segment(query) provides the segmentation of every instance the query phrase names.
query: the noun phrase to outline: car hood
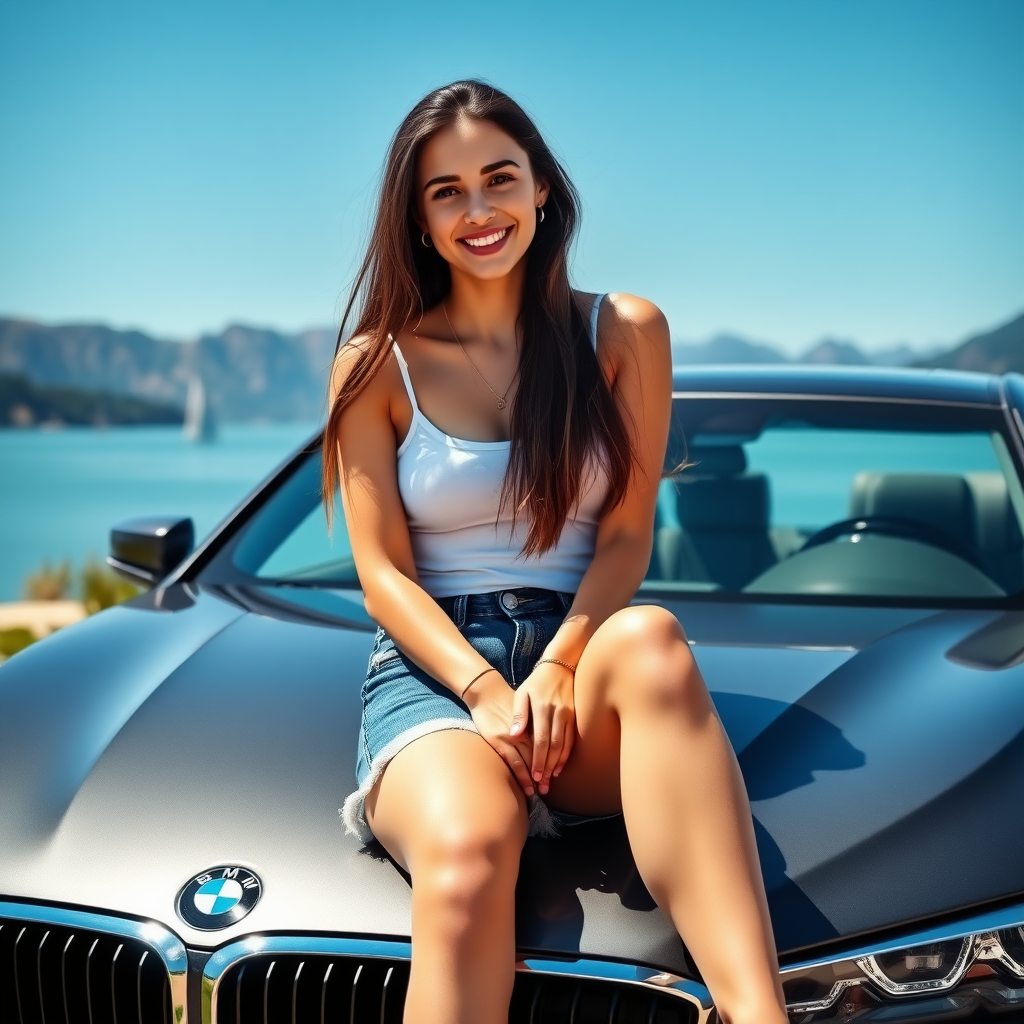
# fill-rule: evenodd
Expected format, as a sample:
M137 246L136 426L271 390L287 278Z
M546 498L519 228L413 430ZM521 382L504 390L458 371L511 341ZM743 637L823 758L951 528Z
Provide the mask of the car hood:
M256 595L179 588L103 613L26 650L0 668L0 895L85 906L162 921L191 945L208 948L258 930L407 936L410 910L408 882L381 851L345 835L337 810L353 786L361 684L372 640L365 614L350 596L265 590ZM1019 796L1024 754L1024 617L1019 613L779 609L691 604L677 606L744 771L752 805L778 946L787 951L1024 890ZM556 840L529 841L517 899L520 947L637 960L680 972L690 970L684 949L639 879L620 820L578 827ZM263 880L263 896L248 918L216 933L194 931L174 914L175 896L191 876L220 863L255 869Z

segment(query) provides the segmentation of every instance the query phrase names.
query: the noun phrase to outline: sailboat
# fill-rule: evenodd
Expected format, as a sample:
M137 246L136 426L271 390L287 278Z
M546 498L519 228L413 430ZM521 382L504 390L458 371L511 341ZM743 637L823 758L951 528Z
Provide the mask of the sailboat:
M216 438L216 424L208 402L206 390L200 377L194 375L189 382L185 405L183 431L186 440L199 443L212 443Z

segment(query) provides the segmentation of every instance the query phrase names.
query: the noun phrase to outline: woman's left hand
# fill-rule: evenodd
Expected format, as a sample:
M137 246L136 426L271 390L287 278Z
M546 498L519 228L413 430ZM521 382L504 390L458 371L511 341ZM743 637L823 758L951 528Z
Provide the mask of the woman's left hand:
M551 778L559 775L570 754L575 737L574 674L567 668L555 663L545 662L536 666L530 676L514 693L512 735L513 740L528 728L532 718L533 756L530 772L540 794L545 795L549 790Z

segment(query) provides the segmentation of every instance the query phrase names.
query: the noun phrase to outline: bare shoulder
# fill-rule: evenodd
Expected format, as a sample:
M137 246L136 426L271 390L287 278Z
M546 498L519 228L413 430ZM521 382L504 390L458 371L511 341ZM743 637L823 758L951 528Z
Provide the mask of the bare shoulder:
M659 307L649 300L627 293L608 293L608 305L614 313L614 319L621 328L631 328L633 332L639 332L653 343L657 343L662 339L667 341L669 332L667 319Z
M599 324L599 351L606 366L610 368L612 377L617 380L622 369L632 373L638 372L645 377L650 373L660 375L671 370L671 342L668 322L662 311L652 301L626 293L609 293Z
M363 334L355 336L339 347L334 357L331 369L329 398L332 406L343 385L353 371L356 365L369 349L372 341L369 335ZM392 351L381 370L366 385L354 401L359 402L365 395L369 404L389 397L394 387L395 381L400 372Z

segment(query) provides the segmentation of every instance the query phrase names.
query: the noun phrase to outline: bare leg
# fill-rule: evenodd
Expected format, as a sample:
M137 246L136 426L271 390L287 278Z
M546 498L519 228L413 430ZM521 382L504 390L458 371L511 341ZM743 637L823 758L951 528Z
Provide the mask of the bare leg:
M623 810L630 843L639 870L653 897L670 917L700 969L725 1024L782 1024L787 1020L748 802L739 767L677 620L663 609L651 606L628 608L609 618L594 635L581 658L576 675L577 743L561 776L551 784L550 798L553 805L579 813Z
M514 976L514 893L521 852L528 828L525 798L500 756L478 735L464 731L443 731L417 739L394 758L367 800L367 816L375 835L412 877L412 965L404 1019L406 1024L506 1024Z

